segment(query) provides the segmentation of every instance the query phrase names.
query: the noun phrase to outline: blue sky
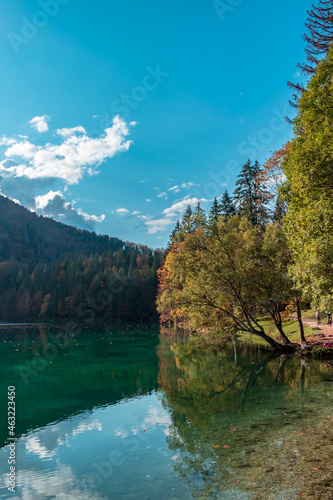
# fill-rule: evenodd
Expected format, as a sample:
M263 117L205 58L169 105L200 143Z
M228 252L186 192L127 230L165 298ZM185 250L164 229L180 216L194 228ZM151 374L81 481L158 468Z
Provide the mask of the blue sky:
M195 204L200 199L205 208L227 188L231 194L237 176L248 157L262 162L293 134L282 117L291 112L287 104L291 94L286 81L301 81L296 65L304 59L303 27L312 1L221 0L218 4L207 0L158 2L150 0L135 1L75 0L2 0L0 10L0 60L2 77L0 81L0 171L2 193L33 210L65 222L154 247L165 247L170 231L188 203Z

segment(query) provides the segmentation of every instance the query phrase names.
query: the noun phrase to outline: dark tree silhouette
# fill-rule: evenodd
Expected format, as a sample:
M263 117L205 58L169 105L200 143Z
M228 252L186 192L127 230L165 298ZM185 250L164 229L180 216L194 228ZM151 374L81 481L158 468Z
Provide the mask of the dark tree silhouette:
M228 216L236 215L237 212L234 204L232 199L229 195L227 190L225 190L221 200L221 210L224 220L226 220Z
M319 0L318 5L312 5L312 9L308 11L308 18L306 23L306 27L308 31L303 37L306 43L305 51L307 63L300 63L297 65L305 75L310 75L314 74L320 61L327 53L333 38L333 0ZM292 98L288 103L294 108L298 108L298 98L305 90L304 86L290 82L288 82L288 86L294 91Z

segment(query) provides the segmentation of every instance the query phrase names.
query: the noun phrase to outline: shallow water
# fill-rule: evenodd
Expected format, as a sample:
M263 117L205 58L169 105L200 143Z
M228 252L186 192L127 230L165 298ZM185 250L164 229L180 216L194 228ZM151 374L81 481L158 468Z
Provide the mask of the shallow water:
M57 499L150 499L263 499L333 498L332 479L333 444L332 421L333 372L328 361L314 361L272 357L268 351L252 346L235 344L219 355L197 353L184 339L171 332L149 328L100 331L74 328L62 336L59 329L14 326L0 328L0 399L1 403L0 426L0 498L32 500ZM10 493L7 488L9 450L8 445L6 394L8 386L16 386L16 493Z

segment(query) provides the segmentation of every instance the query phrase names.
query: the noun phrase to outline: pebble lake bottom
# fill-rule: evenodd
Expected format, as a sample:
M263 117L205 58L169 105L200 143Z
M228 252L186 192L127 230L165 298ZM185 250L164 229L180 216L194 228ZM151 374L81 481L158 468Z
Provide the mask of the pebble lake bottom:
M185 338L165 329L135 328L102 330L84 329L67 338L59 329L42 326L0 326L0 399L2 409L0 415L0 499L45 500L58 499L102 500L259 499L290 500L302 498L327 500L333 498L333 406L333 373L330 361L277 357L261 347L235 343L219 354L195 353ZM9 490L7 399L8 387L15 387L16 398L15 451L15 493Z

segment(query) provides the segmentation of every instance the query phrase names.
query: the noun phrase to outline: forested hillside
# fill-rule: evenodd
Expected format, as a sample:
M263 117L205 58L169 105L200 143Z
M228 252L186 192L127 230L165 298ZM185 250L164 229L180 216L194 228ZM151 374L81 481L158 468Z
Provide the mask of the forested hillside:
M0 261L15 260L22 262L47 263L65 259L66 257L75 255L88 256L93 253L101 253L106 250L120 250L125 243L119 239L106 236L99 236L94 233L69 226L45 217L39 216L5 197L0 196Z
M34 214L4 197L0 197L0 321L40 321L73 319L92 323L96 320L113 321L147 321L156 318L156 309L155 304L157 285L156 272L161 263L162 252L152 250L147 247L77 229Z

